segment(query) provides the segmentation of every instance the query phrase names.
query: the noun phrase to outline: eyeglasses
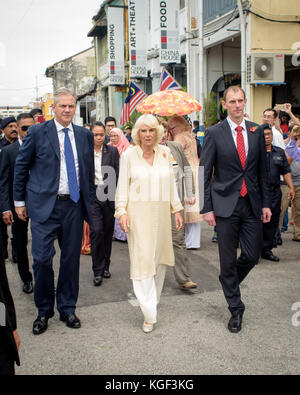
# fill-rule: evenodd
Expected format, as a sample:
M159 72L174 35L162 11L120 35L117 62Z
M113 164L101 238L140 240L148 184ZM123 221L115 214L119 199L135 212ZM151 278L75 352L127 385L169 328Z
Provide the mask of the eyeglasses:
M31 125L27 126L25 125L21 127L22 132L23 131L27 131Z

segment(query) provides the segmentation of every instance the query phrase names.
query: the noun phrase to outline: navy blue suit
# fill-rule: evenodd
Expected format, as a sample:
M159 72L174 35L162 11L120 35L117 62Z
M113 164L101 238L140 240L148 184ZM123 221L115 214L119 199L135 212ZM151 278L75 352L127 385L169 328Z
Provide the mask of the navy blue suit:
M92 133L86 129L72 124L78 157L80 198L76 204L71 200L57 200L60 178L60 151L57 128L53 120L47 122L30 127L21 147L16 161L13 192L14 201L25 201L28 214L31 220L33 267L35 282L34 293L36 305L39 311L39 316L51 317L54 312L54 301L55 297L54 276L52 265L52 260L55 253L54 244L54 239L57 234L61 251L59 275L56 292L57 308L62 316L74 313L78 296L79 284L79 270L80 252L82 240L83 220L90 221L90 215L91 205L95 198L94 173L94 138Z

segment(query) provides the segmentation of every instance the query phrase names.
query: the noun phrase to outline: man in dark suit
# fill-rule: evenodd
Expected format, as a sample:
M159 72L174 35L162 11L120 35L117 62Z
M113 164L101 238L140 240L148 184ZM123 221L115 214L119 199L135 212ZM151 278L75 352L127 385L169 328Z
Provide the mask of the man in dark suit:
M119 153L117 148L109 145L105 144L105 126L100 122L95 122L91 128L94 135L94 146L95 174L96 198L92 208L91 237L91 244L94 280L94 286L100 286L104 278L110 278L111 276L109 271L113 232L114 231L115 191L119 173Z
M76 95L64 87L54 93L53 120L32 126L24 139L16 161L13 194L16 212L21 220L25 221L28 213L31 221L33 268L35 281L34 292L35 303L38 309L38 316L33 325L33 334L43 333L48 328L48 321L54 314L55 290L52 260L55 253L54 244L54 237L58 235L58 242L61 250L60 267L56 292L57 308L60 314L60 319L65 322L68 327L80 329L81 323L75 312L79 289L79 265L84 219L89 222L91 205L95 198L94 175L94 163L93 134L88 130L73 124L72 120L76 110Z
M270 207L271 203L270 189L267 178L266 167L266 153L264 134L260 129L256 130L257 125L244 119L244 108L246 104L245 92L237 86L231 86L224 93L223 107L227 110L228 116L226 120L207 129L201 156L201 166L204 166L204 205L201 211L207 224L217 227L220 262L220 281L232 316L228 324L228 329L234 333L241 331L243 313L245 308L241 298L239 285L251 270L258 262L262 247L262 222L266 223L270 221L271 215ZM241 247L241 254L237 260L237 249L239 242Z
M20 365L18 351L20 344L20 339L17 332L17 326L15 310L13 299L9 287L5 266L2 246L0 243L0 376L14 375L14 364Z
M33 292L32 275L29 269L29 264L27 248L28 240L28 219L24 221L18 218L14 208L13 195L13 183L15 162L23 139L25 136L29 127L35 124L33 117L28 113L22 113L17 118L17 127L19 138L17 141L3 148L0 155L0 206L3 220L6 225L11 225L17 257L18 269L20 277L23 282L23 291L28 294Z
M10 145L14 143L18 138L17 123L15 117L12 116L5 118L1 121L0 127L3 132L3 136L0 140L0 151L5 147ZM1 240L3 248L4 258L7 259L8 257L8 241L7 226L0 217L0 226ZM11 239L12 247L12 262L17 263L17 256L15 242L14 238Z

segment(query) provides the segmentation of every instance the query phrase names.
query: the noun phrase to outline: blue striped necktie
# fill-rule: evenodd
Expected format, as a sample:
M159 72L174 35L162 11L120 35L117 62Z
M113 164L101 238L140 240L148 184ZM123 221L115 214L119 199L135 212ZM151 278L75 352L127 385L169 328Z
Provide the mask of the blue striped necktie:
M71 200L73 200L76 204L78 201L80 196L79 194L79 190L76 173L75 163L71 142L68 133L69 129L68 128L64 128L63 130L65 134L64 145L64 149L65 157L67 172L69 186L70 196Z

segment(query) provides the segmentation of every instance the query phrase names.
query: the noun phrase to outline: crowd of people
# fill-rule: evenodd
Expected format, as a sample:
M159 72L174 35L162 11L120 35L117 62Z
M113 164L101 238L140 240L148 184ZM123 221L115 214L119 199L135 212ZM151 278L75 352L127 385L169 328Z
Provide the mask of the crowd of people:
M214 227L214 240L218 242L220 262L220 280L231 316L228 325L229 332L236 333L242 329L242 320L245 309L240 290L240 284L261 258L276 262L280 259L272 253L273 248L282 243L281 232L287 229L286 215L289 205L293 206L294 241L300 242L300 119L292 113L291 106L287 104L283 115L277 107L264 110L261 127L245 118L246 96L240 87L232 86L225 90L222 104L229 116L223 121L206 129L203 147L196 137L198 124L194 122L194 130L185 117L175 115L167 119L147 114L140 116L132 128L119 129L114 116L81 127L72 123L76 108L76 97L72 91L62 88L54 93L53 119L46 122L39 112L21 114L16 118L4 118L1 123L3 137L0 141L0 206L2 215L0 252L1 270L0 300L8 307L7 325L0 338L0 374L13 374L15 362L19 363L17 350L20 342L16 328L15 312L7 281L4 262L8 257L8 239L7 226L11 224L12 242L12 260L17 263L25 294L33 292L37 313L32 329L34 335L40 335L48 329L48 322L54 315L55 300L60 319L70 328L75 329L81 328L81 322L76 313L79 285L80 254L91 254L93 283L97 287L111 277L110 264L113 239L128 243L132 286L144 317L142 329L146 334L152 331L157 320L157 310L167 267L173 267L175 279L179 288L185 290L198 287L192 278L187 248L200 248L201 232L201 220ZM56 238L61 251L58 280L55 285L52 263ZM27 251L29 222L31 227L33 264L31 273ZM201 179L200 166L204 168L204 180ZM203 202L199 199L203 188Z

